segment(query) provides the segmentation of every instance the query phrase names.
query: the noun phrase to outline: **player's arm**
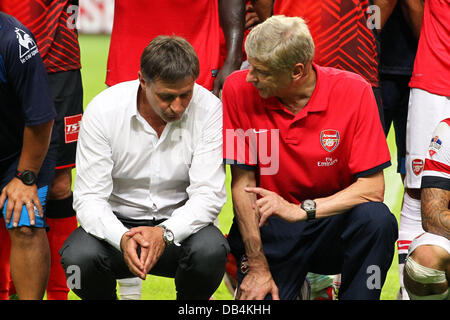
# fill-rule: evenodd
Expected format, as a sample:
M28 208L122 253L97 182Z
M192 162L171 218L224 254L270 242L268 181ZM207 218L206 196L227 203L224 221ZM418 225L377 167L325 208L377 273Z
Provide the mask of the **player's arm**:
M112 148L107 128L108 124L111 120L105 118L98 110L103 102L100 98L94 98L87 107L80 128L77 145L76 160L76 176L73 193L74 200L73 204L80 226L88 233L93 235L99 239L106 241L120 251L122 249L120 245L122 237L128 230L118 219L114 213L108 201L113 189L113 183L112 172L114 164L112 157Z
M245 1L241 0L219 0L219 13L221 26L225 37L227 53L225 62L216 78L214 82L214 89L213 93L218 96L228 75L240 68L242 61L242 51L245 22Z
M267 294L272 294L272 299L278 299L278 290L272 278L266 258L264 254L259 229L259 216L257 212L254 208L254 204L256 200L256 195L244 192L245 188L256 186L255 171L243 169L236 165L231 165L231 172L232 177L231 188L234 209L240 231L248 260L249 270L241 285L237 294L237 299L246 300L254 299L259 300L264 299Z
M419 39L422 21L424 9L424 0L401 0L400 4L401 6L402 12L412 31L414 35L417 40Z
M367 202L383 202L385 186L383 170L368 176L358 178L353 184L329 197L316 199L317 208L316 215L318 217L325 217L345 212L360 204Z
M252 4L254 8L254 9L258 16L260 21L262 22L264 21L272 15L273 4L274 0L251 0Z
M17 170L21 171L28 170L34 172L37 177L48 150L54 119L56 115L47 82L47 74L41 58L38 53L24 59L20 59L17 49L20 45L13 29L11 27L3 41L2 54L9 84L17 97L23 116L24 123L23 142ZM18 224L23 205L26 205L30 220L32 226L35 220L34 213L34 205L38 210L39 215L43 217L43 210L37 192L36 184L30 186L26 185L17 178L13 178L3 190L0 199L0 207L4 206L4 202L8 199L5 215L6 222L10 223L11 215L14 210L13 227ZM34 39L26 27L20 26L23 30L15 28Z
M22 152L21 153L17 170L20 171L28 170L34 172L37 176L48 150L53 124L53 120L40 125L25 127L24 132ZM30 215L30 224L34 226L35 218L33 214L35 205L38 210L39 214L43 218L43 209L38 196L36 184L32 185L25 185L22 181L17 178L13 178L3 189L0 198L0 207L3 207L5 201L8 199L5 215L6 223L10 223L13 211L19 213L22 211L22 206L25 204ZM17 226L20 218L20 214L14 214L13 221L13 226Z
M383 171L378 172L364 177L359 177L355 182L346 188L328 197L313 199L316 203L316 217L317 219L343 213L351 209L357 205L367 202L372 201L382 202L384 198L384 188L385 188ZM261 188L246 188L246 192L258 194L262 197L255 202L261 216L260 223L261 227L265 223L268 217L275 215L289 222L305 221L307 218L306 212L298 205L287 201L275 193Z
M52 129L54 120L48 122L40 125L32 126L26 126L24 129L23 145L21 154L17 170L19 171L28 170L38 173L46 155L49 147Z
M448 207L450 200L450 191L448 190L437 188L423 188L421 192L422 221L422 226L425 231L439 235L450 239L450 211Z
M397 0L373 0L373 5L378 6L380 10L380 28L382 29L392 13L397 3Z

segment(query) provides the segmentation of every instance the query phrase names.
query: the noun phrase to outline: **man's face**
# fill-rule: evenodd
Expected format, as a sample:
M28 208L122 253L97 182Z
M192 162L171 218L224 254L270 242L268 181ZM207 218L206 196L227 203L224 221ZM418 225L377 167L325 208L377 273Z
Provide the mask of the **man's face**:
M287 88L290 84L292 79L289 72L274 72L257 60L252 58L248 57L248 61L250 65L250 68L246 78L246 81L253 84L257 89L259 93L262 98L266 98L276 96L282 96L283 90Z
M145 88L144 92L146 99L155 113L164 121L167 123L179 120L182 116L189 104L193 94L195 80L191 77L185 77L187 78L172 83L168 83L161 80L154 80L149 82L145 82Z

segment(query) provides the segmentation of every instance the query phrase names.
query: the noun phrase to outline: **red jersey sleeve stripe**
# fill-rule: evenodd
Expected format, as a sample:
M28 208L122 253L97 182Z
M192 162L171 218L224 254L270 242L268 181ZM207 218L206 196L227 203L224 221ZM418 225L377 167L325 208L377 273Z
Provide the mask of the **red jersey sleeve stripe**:
M436 171L450 174L450 166L438 161L433 160L429 159L426 159L424 169L425 172L427 170L432 171Z

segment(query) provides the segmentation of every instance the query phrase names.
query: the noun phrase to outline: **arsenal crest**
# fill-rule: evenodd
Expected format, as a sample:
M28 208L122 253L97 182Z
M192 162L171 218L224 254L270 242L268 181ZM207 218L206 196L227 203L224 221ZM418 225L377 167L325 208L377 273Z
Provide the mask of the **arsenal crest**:
M322 146L326 151L331 152L335 150L339 144L340 138L339 132L336 130L329 129L327 130L323 130L321 133L320 137L320 141Z
M424 164L424 161L421 159L415 159L413 160L412 161L412 169L415 175L417 176L422 172Z

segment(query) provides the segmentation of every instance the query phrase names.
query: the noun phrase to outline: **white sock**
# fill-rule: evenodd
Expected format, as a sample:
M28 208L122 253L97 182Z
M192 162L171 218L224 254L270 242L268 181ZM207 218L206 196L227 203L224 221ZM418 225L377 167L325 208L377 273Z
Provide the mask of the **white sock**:
M398 250L398 254L406 257L410 243L415 237L424 232L421 225L421 201L410 197L405 191L404 195L400 218L399 229ZM404 288L403 280L404 264L399 264L399 275L400 287L397 299L400 300L409 300L408 292Z
M141 279L136 277L137 278L132 278L120 279L118 280L119 288L119 292L120 300L141 300L141 291L142 281Z

